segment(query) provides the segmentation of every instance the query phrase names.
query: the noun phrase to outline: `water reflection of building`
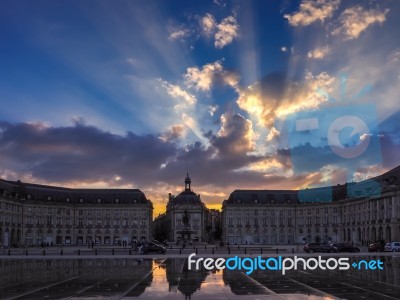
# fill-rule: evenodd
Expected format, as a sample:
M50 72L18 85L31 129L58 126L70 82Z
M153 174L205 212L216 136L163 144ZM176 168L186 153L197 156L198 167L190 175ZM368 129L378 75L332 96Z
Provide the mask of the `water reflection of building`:
M166 209L166 213L159 216L154 220L154 234L157 239L173 241L176 242L182 239L194 241L208 241L209 237L209 232L207 232L209 215L208 210L205 205L201 200L200 195L194 193L191 188L191 179L188 174L185 180L185 190L176 196L169 194L169 198ZM184 221L186 215L188 219L188 223L186 225Z
M22 284L29 283L29 286L35 288L36 284L40 286L47 282L61 282L65 280L80 276L84 276L87 281L100 282L106 279L111 279L120 282L138 283L133 290L129 291L129 295L138 296L143 293L146 288L152 284L152 276L151 272L153 265L153 260L121 259L50 259L36 260L32 259L22 260L7 259L5 260L0 260L0 280L2 289L17 284ZM150 274L145 277L144 274Z
M183 259L169 259L165 261L166 268L166 272L167 280L169 284L169 291L172 292L176 290L181 292L185 297L185 299L191 299L191 296L196 293L196 291L200 289L202 284L210 273L211 272L202 268L199 270L189 270L186 261Z
M51 244L55 245L84 244L93 242L97 244L117 244L123 241L129 242L133 239L150 239L151 235L152 214L153 208L151 201L147 199L143 192L137 189L72 189L52 186L48 186L10 181L0 180L0 245L7 247L11 246Z
M289 190L236 190L223 202L222 211L222 218L223 240L231 244L259 243L272 244L291 244L323 241L352 242L360 244L379 240L392 241L400 241L400 166L386 173L370 180L323 188L308 189L303 191Z
M396 293L400 285L400 257L394 256L365 256L350 258L350 262L354 261L376 259L383 261L384 265L383 270L360 270L353 268L346 270L323 270L318 268L312 271L303 272L301 266L298 271L290 270L286 275L282 275L280 270L275 271L267 270L256 270L249 276L240 271L235 271L224 269L222 278L225 284L229 286L232 293L236 295L261 294L265 294L272 291L290 299L299 299L300 291L307 294L313 299L328 299L324 297L318 297L325 288L332 291L335 286L339 292L339 287L348 288L347 282L351 284L360 291L367 294L370 289L378 294L382 291L381 295L387 292ZM353 299L359 299L364 298L360 295ZM350 279L355 280L351 283ZM386 298L393 298L389 296ZM289 293L296 292L293 294Z

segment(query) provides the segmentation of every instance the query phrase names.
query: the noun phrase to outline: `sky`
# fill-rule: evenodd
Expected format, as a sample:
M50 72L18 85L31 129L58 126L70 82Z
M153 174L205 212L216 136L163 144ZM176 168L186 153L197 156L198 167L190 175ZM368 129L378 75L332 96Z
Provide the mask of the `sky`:
M102 188L139 188L153 201L156 215L164 210L169 193L178 194L183 190L187 169L192 179L192 188L210 208L218 208L234 189L300 189L363 180L400 165L400 41L398 37L400 1L343 1L338 0L292 1L197 1L193 0L171 1L6 1L1 2L0 19L0 178L71 187Z

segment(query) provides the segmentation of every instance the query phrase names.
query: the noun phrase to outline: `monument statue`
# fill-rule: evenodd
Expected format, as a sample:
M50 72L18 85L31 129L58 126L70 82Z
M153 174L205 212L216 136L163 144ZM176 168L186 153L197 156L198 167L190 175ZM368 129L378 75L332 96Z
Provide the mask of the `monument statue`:
M189 213L185 210L183 214L183 216L182 221L185 227L189 227Z

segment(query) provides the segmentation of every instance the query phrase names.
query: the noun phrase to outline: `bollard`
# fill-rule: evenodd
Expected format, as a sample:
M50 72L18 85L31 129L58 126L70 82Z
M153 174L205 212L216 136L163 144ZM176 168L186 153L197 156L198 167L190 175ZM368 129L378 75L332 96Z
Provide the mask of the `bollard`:
M112 250L112 255L114 255L114 247Z
M132 255L132 251L133 250L129 249L129 255Z
M239 249L239 244L237 247L238 251Z
M182 249L180 247L179 251L179 254L182 254Z
M230 247L228 245L228 254L230 254Z
M26 250L25 253L26 256L28 256L28 250Z
M60 252L60 255L63 256L63 250L61 248Z
M98 253L97 250L98 249L95 249L95 253L96 257Z
M214 248L212 248L212 254L214 254Z
M292 248L292 253L294 253L294 248Z
M276 254L280 253L279 252L279 249L277 247L276 249Z
M247 248L243 249L245 250L244 253L245 254L247 254Z
M43 254L44 257L46 255L46 251L44 249L42 254Z
M197 256L198 253L198 249L196 247L195 252Z
M78 249L78 256L80 256L80 249Z
M172 250L172 244L170 247L170 250Z
M204 247L205 251L206 249L206 244Z
M8 251L8 256L12 255L11 254L11 251L9 249Z
M264 249L260 248L260 253L263 254L263 250Z

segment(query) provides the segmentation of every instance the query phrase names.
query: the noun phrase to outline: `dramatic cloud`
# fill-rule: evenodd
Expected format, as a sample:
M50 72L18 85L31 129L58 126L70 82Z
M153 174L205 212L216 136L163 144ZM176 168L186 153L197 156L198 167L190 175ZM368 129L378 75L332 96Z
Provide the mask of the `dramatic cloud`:
M198 142L180 148L173 142L179 139L184 129L182 125L173 126L170 130L159 137L155 135L146 135L140 136L130 132L123 136L109 133L94 127L79 124L69 127L53 127L39 123L14 125L4 122L0 123L0 173L3 177L14 180L20 179L38 183L47 183L67 186L96 187L138 187L145 191L157 194L154 190L163 186L165 193L177 189L183 179L187 162L189 161L191 175L197 188L211 184L218 194L222 190L226 195L231 189L226 190L222 187L254 187L258 184L278 184L284 177L275 176L266 179L262 173L249 170L237 171L264 158L248 154L253 148L254 133L251 122L239 114L225 113L221 118L221 128L217 134L210 132L206 135L210 142L210 147Z
M227 112L221 116L221 127L216 137L213 138L211 142L213 145L217 147L222 154L228 155L246 154L254 150L256 134L254 133L251 121L246 119L239 114L234 114Z
M200 19L200 27L203 34L207 37L214 36L215 41L214 44L216 48L221 49L232 42L234 38L236 38L239 34L239 26L235 16L229 16L225 18L219 23L216 20L212 14L208 13Z
M238 84L239 78L238 74L234 72L225 70L222 65L222 61L218 61L204 65L201 69L197 67L192 67L188 68L184 76L186 84L190 87L196 90L209 91L213 85L213 84L218 83L224 84L229 86L234 87Z
M167 91L167 92L171 97L184 100L187 104L195 104L196 100L195 96L184 90L179 86L178 85L174 85L165 81L159 79L162 85Z
M277 118L282 118L289 114L305 110L318 108L327 99L316 89L323 89L329 93L331 90L331 86L334 80L331 76L324 72L315 76L307 71L304 82L300 83L287 81L283 75L279 74L272 74L265 76L262 80L255 83L247 88L238 88L239 96L237 100L238 106L250 114L257 122L261 126L272 127Z
M185 129L183 125L177 124L179 125L174 125L170 130L164 133L159 138L165 142L173 142L178 140L183 136Z
M210 14L208 13L203 17L201 19L201 28L203 32L206 36L210 36L214 33L216 26L216 21L214 17Z
M217 25L217 31L215 35L215 47L221 49L232 42L234 38L238 36L239 29L239 25L238 25L235 17L234 16L231 16L224 18L221 23Z
M186 29L174 28L170 28L170 34L168 38L168 39L173 41L177 40L181 40L189 36L190 34L190 30Z
M327 46L323 47L319 47L313 50L308 52L307 57L311 59L322 59L330 52L330 48Z
M358 38L362 32L366 30L370 26L376 23L382 24L386 19L386 15L389 11L389 9L382 11L372 9L370 10L366 10L362 6L357 6L344 10L339 19L340 25L335 29L332 32L333 35L343 34L345 40L349 40Z
M300 6L299 11L294 13L290 15L288 14L284 15L284 18L288 19L290 25L295 26L306 26L311 24L317 21L321 21L322 22L326 19L331 17L336 9L339 8L340 0L303 0Z
M3 173L7 170L12 170L18 175L30 174L35 181L60 182L72 183L115 182L116 175L120 184L134 184L141 185L155 179L154 171L159 169L161 164L176 153L174 144L163 141L153 135L139 136L129 131L125 136L116 135L103 131L94 127L77 124L72 127L51 127L39 123L31 124L20 124L14 125L3 122L0 126L1 135L0 140L0 165Z
M209 112L211 116L215 116L214 115L218 108L218 105L210 105L209 108Z

